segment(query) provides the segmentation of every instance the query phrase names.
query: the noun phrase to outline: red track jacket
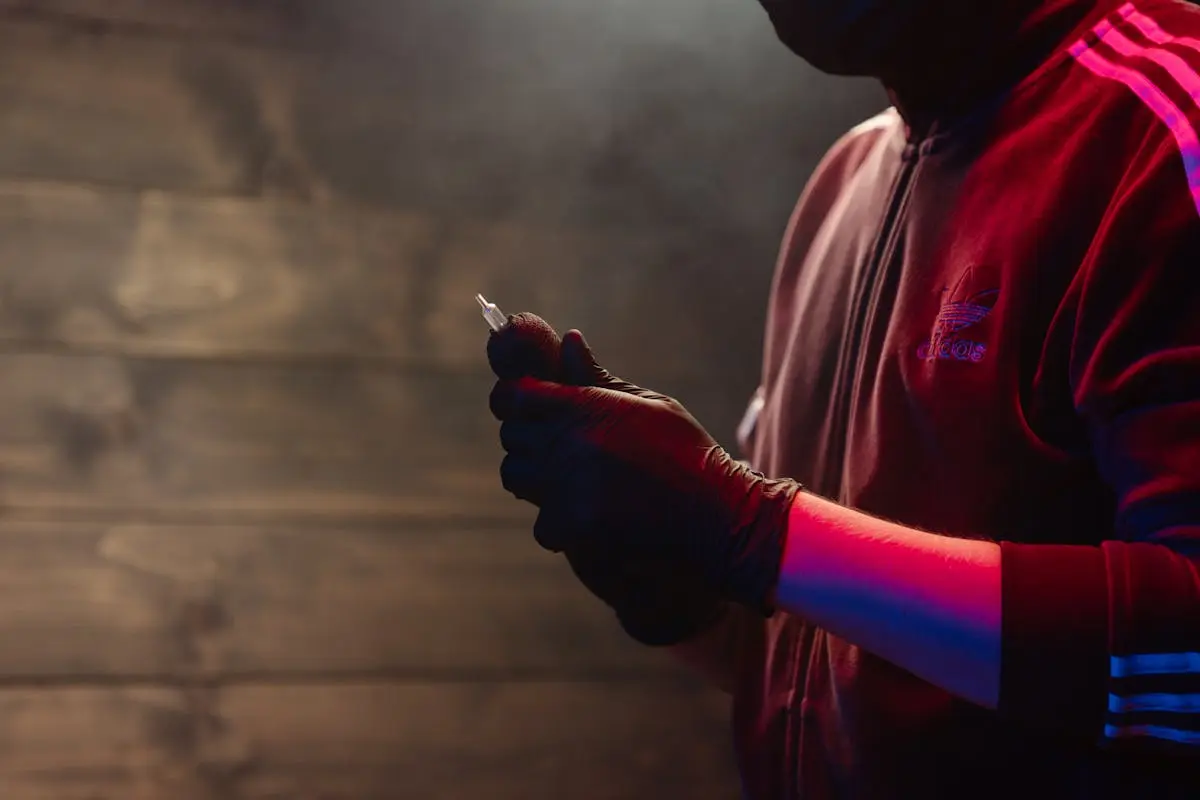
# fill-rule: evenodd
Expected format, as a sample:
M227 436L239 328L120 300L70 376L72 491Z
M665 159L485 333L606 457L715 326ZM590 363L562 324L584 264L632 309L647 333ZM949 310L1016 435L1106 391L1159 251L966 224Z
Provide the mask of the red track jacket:
M1003 542L1002 706L998 714L972 706L795 617L782 614L746 629L734 722L746 796L758 800L793 798L1200 798L1200 10L1179 0L1101 0L1054 52L969 113L917 129L892 109L844 136L819 166L792 219L778 265L769 312L759 419L749 447L755 466L768 474L791 477L846 505L921 529Z

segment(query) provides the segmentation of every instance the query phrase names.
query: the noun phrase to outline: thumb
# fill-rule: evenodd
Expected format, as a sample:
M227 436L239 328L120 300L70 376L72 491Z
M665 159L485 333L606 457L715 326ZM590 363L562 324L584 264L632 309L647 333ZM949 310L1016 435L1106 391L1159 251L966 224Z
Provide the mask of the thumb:
M599 365L590 347L579 330L570 330L564 335L562 340L560 360L564 381L571 385L604 387L612 380L612 376Z
M615 376L599 364L581 332L577 330L570 330L563 336L560 354L564 382L569 385L596 387L653 399L663 399L661 395L621 379Z

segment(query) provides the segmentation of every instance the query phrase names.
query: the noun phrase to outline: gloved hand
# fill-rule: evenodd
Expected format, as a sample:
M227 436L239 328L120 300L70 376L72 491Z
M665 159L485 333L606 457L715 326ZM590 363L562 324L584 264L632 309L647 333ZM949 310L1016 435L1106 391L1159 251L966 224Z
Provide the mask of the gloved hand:
M552 551L606 553L614 560L671 564L696 570L726 598L770 615L791 504L800 487L795 481L770 480L731 457L677 401L617 379L597 364L581 334L572 330L562 342L560 360L591 376L589 381L555 382L529 377L499 380L491 395L491 411L502 421L501 438L508 454L502 466L502 482L511 493L540 505L534 536L543 547Z
M697 571L660 559L624 559L604 547L596 548L582 541L579 546L565 549L564 555L575 575L589 591L613 610L624 631L636 641L649 646L668 646L687 641L715 624L727 605ZM544 321L531 313L510 316L508 326L499 333L493 333L488 342L488 358L498 378L512 380L527 376L586 386L595 376L591 360L579 360L580 350L562 353L560 336ZM522 498L537 502L537 496Z

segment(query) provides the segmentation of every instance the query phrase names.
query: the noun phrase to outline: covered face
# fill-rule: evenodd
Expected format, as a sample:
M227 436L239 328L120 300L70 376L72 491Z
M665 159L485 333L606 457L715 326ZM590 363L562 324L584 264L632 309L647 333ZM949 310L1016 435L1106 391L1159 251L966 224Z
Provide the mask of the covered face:
M918 4L929 0L848 0L761 0L781 40L794 52L820 70L834 74L853 75L874 75L883 53L891 48L888 32L895 27L893 18L899 13L898 7Z
M821 71L833 74L877 77L886 81L892 76L961 68L950 55L958 59L988 50L995 37L1016 32L1033 10L1041 6L1060 4L1065 0L951 0L760 0L785 45Z

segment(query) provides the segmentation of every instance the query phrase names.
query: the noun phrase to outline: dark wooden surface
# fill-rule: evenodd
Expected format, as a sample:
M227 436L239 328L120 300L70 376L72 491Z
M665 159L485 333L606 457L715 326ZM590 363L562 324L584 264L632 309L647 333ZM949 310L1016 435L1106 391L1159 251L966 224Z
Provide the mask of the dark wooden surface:
M724 702L680 685L574 683L422 683L368 682L173 687L161 686L0 689L0 738L5 796L30 800L94 800L98 798L169 798L173 800L363 800L566 797L594 800L663 796L718 800L735 796L729 788L729 755L722 738Z
M482 371L486 330L472 297L478 290L509 311L535 310L561 329L583 329L600 356L611 355L611 368L634 379L660 384L680 379L721 385L731 364L730 326L749 312L725 302L730 290L718 278L733 278L736 253L684 231L592 230L578 226L548 228L531 222L454 219L415 211L314 206L293 201L195 197L46 184L0 183L0 347L63 345L82 352L117 352L180 358L290 357L393 361L405 366Z
M814 78L767 85L757 100L750 77L724 79L712 65L654 61L647 43L587 98L537 64L488 61L481 46L513 50L489 40L446 69L423 43L449 34L416 13L409 39L363 53L264 47L196 35L176 37L16 20L0 26L0 179L56 184L51 189L7 190L5 235L24 213L46 259L64 259L52 250L57 228L95 240L98 257L84 260L94 290L125 293L92 324L125 325L122 341L144 347L229 346L228 337L243 336L258 347L356 350L465 362L475 350L463 317L474 291L491 291L507 309L537 309L559 324L584 329L637 380L653 381L669 369L686 369L745 394L752 390L771 266L788 210L824 145L877 107L875 91ZM633 90L691 69L710 94L696 97L696 85L667 83L645 99ZM32 312L62 336L62 314L89 316L88 308ZM402 292L408 300L384 321L379 311ZM787 58L767 75L801 67ZM100 188L125 190L134 196L121 201ZM248 319L262 314L263 327L247 332ZM196 316L205 309L230 320Z
M95 355L0 353L0 505L11 514L129 519L140 514L168 520L262 519L281 514L290 520L335 519L390 521L441 519L531 521L530 509L507 494L498 484L497 470L501 459L496 423L486 408L491 379L476 373L435 372L337 362L279 364L247 360L194 362ZM675 392L701 418L729 431L743 398L689 389Z
M303 26L307 17L302 12L302 4L291 0L157 0L0 0L0 15L7 14L12 18L50 22L63 26L76 25L94 28L97 24L124 25L151 35L166 35L177 33L192 35L221 35L241 38L277 36Z
M641 677L665 680L674 674L669 660L627 641L608 611L579 586L560 557L538 551L527 528L398 525L386 528L330 523L308 526L206 526L153 523L67 523L57 522L0 522L0 642L0 680L168 681L186 679L288 679L311 674L390 677L403 681L516 680L560 679L633 681Z
M472 3L284 0L0 0L0 796L14 800L617 800L736 797L724 699L699 686L666 656L633 645L558 559L537 549L528 531L534 514L499 488L496 424L487 413L486 330L470 298L481 291L510 311L536 310L561 329L580 327L612 371L676 395L726 444L756 379L762 314L777 238L806 173L832 138L879 106L878 92L798 72L797 82L757 80L746 56L700 57L720 40L686 49L640 30L620 34L604 9L593 23L506 29L551 11L519 1L479 23ZM727 30L739 37L760 21L752 7ZM759 76L782 75L759 46ZM544 67L556 48L577 55ZM699 16L668 28L695 30Z

